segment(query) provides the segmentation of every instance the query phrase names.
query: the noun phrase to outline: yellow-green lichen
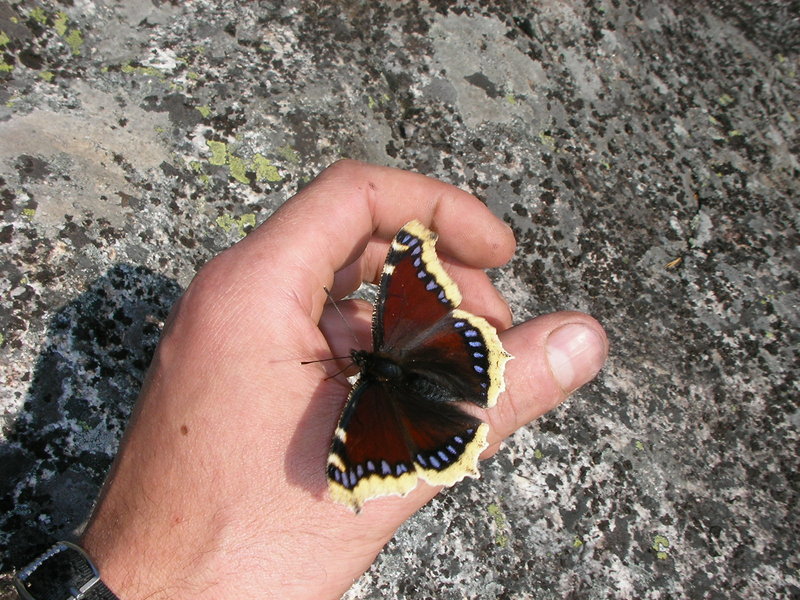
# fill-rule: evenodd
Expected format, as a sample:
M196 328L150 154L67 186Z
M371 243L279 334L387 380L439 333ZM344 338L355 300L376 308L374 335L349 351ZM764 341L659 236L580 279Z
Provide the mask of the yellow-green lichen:
M216 218L216 224L227 232L235 225L235 220L231 216L227 215L222 215Z
M207 118L211 114L211 110L209 106L205 105L203 105L195 107L200 113L203 117L203 118Z
M195 80L199 79L199 75L197 72L193 71L188 71L186 74L187 79L191 80Z
M253 159L253 164L256 174L256 180L260 182L261 181L278 182L282 179L277 169L270 160L260 154L256 154Z
M129 63L122 66L121 69L122 72L128 74L137 74L156 77L163 79L164 75L157 69L153 67L137 66L132 65Z
M255 227L256 221L255 214L251 213L247 213L237 218L232 217L229 215L222 215L216 218L217 225L227 232L229 232L235 227L237 228L237 232L240 237L244 237L247 233L244 229L249 226L250 228Z
M9 72L13 71L14 67L13 65L7 63L2 59L0 57L0 72Z
M43 24L47 21L47 16L44 10L40 7L36 7L30 11L29 16L39 23Z
M668 558L667 550L669 549L670 545L669 540L665 537L661 535L655 535L653 539L652 549L656 551L656 557L661 560L664 560Z
M73 55L81 55L81 47L84 42L83 36L79 29L75 28L68 30L66 26L67 22L67 16L63 13L59 13L54 24L57 33L62 37L69 46Z
M296 150L287 144L288 145L282 146L277 148L278 155L288 162L295 164L300 164L300 159L299 155Z
M209 139L206 143L211 153L208 163L217 166L228 166L231 177L244 184L250 184L251 182L248 172L255 172L256 181L277 182L283 180L276 166L268 159L259 153L255 155L251 161L247 161L231 152L226 143Z
M189 161L189 167L198 175L199 179L203 185L207 185L209 182L209 177L204 171L203 163L199 161Z
M543 131L538 134L540 142L551 150L555 150L556 145L555 138L548 133Z
M728 94L726 93L720 96L717 100L717 101L720 105L724 107L729 105L733 103L734 102L734 98Z
M385 93L378 97L379 98L375 98L369 94L367 100L369 109L374 109L380 105L388 103L391 97Z
M544 456L543 452L538 448L537 447L534 451L534 458L537 460L541 460Z
M645 448L644 444L640 440L636 440L634 444L635 448L640 451L643 451Z
M492 503L487 507L487 511L492 518L496 529L495 538L494 540L497 545L503 547L507 546L509 539L508 535L506 534L507 524L507 520L501 508L498 504Z
M506 522L504 514L501 507L495 503L491 503L487 508L487 512L493 517L496 526L504 527Z
M39 77L44 80L48 82L51 82L55 76L51 71L42 71L39 73Z
M240 228L240 232L243 234L245 233L244 228L248 226L252 229L256 224L256 217L254 213L248 213L241 216L238 223Z
M23 208L21 212L23 216L29 219L33 218L34 217L36 213L36 209L34 208Z
M510 104L517 104L518 100L515 94L510 92L505 95L505 100Z
M584 544L583 540L578 536L576 535L573 540L572 545L572 547L577 549L578 548L582 547Z
M0 47L5 47L11 41L7 34L4 31L0 30Z
M67 30L68 16L63 12L59 12L55 17L53 25L55 30L58 35L63 37Z
M245 161L239 157L236 156L229 153L227 158L231 176L238 181L245 184L250 184L250 180L246 174L247 168Z
M206 143L212 154L208 162L213 165L220 166L227 164L227 143L212 140L208 140Z

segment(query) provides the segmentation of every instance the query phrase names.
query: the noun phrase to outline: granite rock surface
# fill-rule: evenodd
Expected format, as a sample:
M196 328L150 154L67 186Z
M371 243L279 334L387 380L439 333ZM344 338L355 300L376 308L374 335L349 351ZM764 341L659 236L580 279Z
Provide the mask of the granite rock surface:
M0 424L0 570L9 574L51 542L81 529L112 459L167 313L201 264L251 231L323 168L343 156L419 171L470 190L514 228L519 246L511 263L491 274L520 321L550 311L573 308L594 314L610 332L612 356L598 379L550 414L518 432L482 470L483 476L443 493L404 526L345 598L660 599L800 598L798 408L800 164L800 8L795 1L728 2L630 1L363 3L38 1L0 3Z

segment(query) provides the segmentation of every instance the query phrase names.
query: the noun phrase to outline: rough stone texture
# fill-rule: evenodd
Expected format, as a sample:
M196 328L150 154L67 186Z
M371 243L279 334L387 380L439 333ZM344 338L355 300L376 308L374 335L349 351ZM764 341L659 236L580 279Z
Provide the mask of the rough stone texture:
M107 470L166 314L199 265L241 237L326 165L344 156L417 170L473 191L515 228L520 245L513 261L494 275L519 320L557 309L585 309L606 324L614 348L601 378L553 413L516 434L501 453L483 466L483 477L442 494L407 524L346 596L349 600L387 598L710 598L800 598L798 463L798 229L800 8L796 2L636 2L624 0L474 3L193 3L77 1L0 3L0 358L2 369L0 461L0 566L6 572L28 560L53 538L80 528Z

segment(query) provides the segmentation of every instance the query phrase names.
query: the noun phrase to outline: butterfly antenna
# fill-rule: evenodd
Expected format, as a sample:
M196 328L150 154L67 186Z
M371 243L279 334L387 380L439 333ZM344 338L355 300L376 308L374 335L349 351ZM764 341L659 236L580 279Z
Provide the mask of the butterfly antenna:
M300 365L305 365L314 363L325 362L334 360L351 359L350 364L341 369L335 373L326 377L325 380L331 379L343 373L354 364L351 356L342 356L340 357L332 357L305 361L301 361ZM323 288L331 303L342 320L345 324L355 340L356 346L359 346L359 341L349 323L345 318L327 287L323 286Z
M323 286L323 288L328 297L328 298L338 314L347 327L353 337L357 348L361 345L354 331L350 326L349 323L340 310L337 303L331 294L327 287Z
M304 365L328 361L344 359L349 358L348 356L342 356L340 357L332 357L321 359L309 360L300 362L301 365Z
M322 359L311 360L305 361L301 361L300 365L304 365L329 361L349 358L351 357L346 356L344 357L333 357ZM334 373L324 378L324 381L334 378L343 373L354 364L351 358L351 363Z

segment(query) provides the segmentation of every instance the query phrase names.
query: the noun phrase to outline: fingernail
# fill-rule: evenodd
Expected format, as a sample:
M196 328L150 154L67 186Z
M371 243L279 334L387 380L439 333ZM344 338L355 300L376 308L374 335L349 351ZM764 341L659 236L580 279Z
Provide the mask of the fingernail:
M604 340L591 328L582 324L573 324L562 326L550 333L546 345L546 350L551 370L560 386L567 394L594 378L604 363L606 356L606 346Z

